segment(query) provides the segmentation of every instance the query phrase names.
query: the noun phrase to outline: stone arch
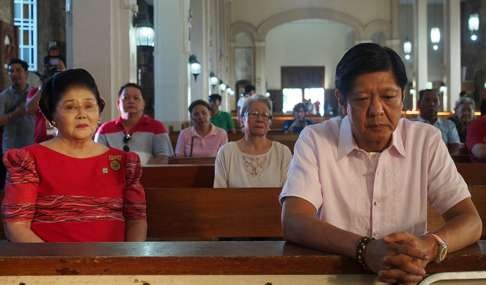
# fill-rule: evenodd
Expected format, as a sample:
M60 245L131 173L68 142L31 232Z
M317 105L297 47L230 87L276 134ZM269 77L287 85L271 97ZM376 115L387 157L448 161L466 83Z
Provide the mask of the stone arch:
M236 39L236 36L240 33L245 33L249 35L254 43L255 43L257 36L257 30L255 26L254 26L250 23L242 21L238 21L231 24L231 42L234 43Z
M364 25L359 20L352 16L342 12L325 8L318 8L313 7L309 8L302 8L294 9L273 15L261 23L257 29L257 35L256 40L264 42L269 31L278 26L289 22L308 19L319 19L328 20L344 24L352 28L357 41L361 40L364 33Z
M392 34L391 27L391 22L386 20L380 19L376 19L366 24L364 28L364 32L363 36L364 36L363 40L369 40L377 36L375 35L383 34L386 39L391 39L392 37L391 32Z

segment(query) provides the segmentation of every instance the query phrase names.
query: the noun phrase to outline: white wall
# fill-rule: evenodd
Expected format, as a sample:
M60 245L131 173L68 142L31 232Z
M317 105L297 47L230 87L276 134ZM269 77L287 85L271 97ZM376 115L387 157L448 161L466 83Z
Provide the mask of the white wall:
M263 21L273 15L293 9L315 7L331 9L351 15L359 20L364 24L376 19L390 20L391 2L390 0L338 0L250 0L232 0L232 14L231 12L232 22L243 21L250 23L257 26Z
M271 30L268 34L266 40L266 54L265 67L268 89L281 89L281 75L280 70L281 66L325 66L325 88L334 88L334 77L336 65L345 52L349 48L348 35L352 29L345 25L330 21L324 20L301 20L279 26Z
M67 36L67 55L68 67L83 68L89 71L95 79L101 95L106 100L106 106L102 116L103 121L111 119L117 116L116 101L118 89L127 82L136 80L136 54L133 39L130 35L134 32L131 23L133 6L128 3L123 4L117 0L102 1L94 0L73 0L68 15L66 30Z

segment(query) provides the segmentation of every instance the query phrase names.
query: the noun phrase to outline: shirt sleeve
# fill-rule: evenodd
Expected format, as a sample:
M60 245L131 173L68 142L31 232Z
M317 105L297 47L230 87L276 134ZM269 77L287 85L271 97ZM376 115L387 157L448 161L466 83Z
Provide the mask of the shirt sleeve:
M4 115L6 114L6 110L5 110L6 108L5 103L6 97L6 93L8 89L6 89L6 91L0 93L0 115Z
M8 173L5 188L4 198L2 204L2 213L4 222L27 221L31 221L34 217L36 205L38 185L40 180L37 171L35 161L31 154L27 151L23 149L10 149L4 156L3 160Z
M185 147L186 142L185 141L185 130L181 130L178 137L176 145L175 154L178 157L184 157L185 155L184 149Z
M291 125L292 125L293 121L289 120L288 120L284 122L282 128L283 128L283 132L288 132Z
M460 139L456 126L453 121L447 120L447 122L449 125L449 130L450 130L448 139L448 143L451 144L456 144L461 142Z
M282 146L282 154L283 156L281 168L281 181L282 181L281 185L283 186L287 179L287 175L289 166L292 156L290 149L287 146L283 145Z
M228 172L225 162L225 148L229 146L228 145L224 145L226 146L221 147L218 152L215 161L215 174L213 186L215 188L228 188Z
M221 135L221 143L218 147L218 150L224 145L227 143L228 143L228 135L226 131L222 130Z
M142 173L140 161L139 157L134 153L128 151L126 158L127 159L126 166L126 181L124 195L124 215L127 220L133 220L146 219L146 201L144 189L140 181Z
M228 126L228 130L235 129L235 124L232 117L230 113L227 113Z
M99 128L95 135L94 140L96 142L104 145L110 147L108 143L108 141L105 134L102 134L101 135L100 130Z
M430 155L428 179L428 198L432 206L442 214L466 198L470 197L467 184L458 172L452 159L448 152L446 145L443 142L439 132L433 134L429 148L431 150Z
M308 127L301 132L294 148L294 154L289 166L286 183L285 183L279 198L281 204L286 197L296 197L301 198L309 202L318 210L321 208L323 203L321 190L322 188L319 178L319 170L317 160L317 152L315 139L312 138L312 133Z
M161 133L159 134L154 134L153 139L152 145L153 149L153 155L161 155L172 156L174 155L174 151L168 133Z

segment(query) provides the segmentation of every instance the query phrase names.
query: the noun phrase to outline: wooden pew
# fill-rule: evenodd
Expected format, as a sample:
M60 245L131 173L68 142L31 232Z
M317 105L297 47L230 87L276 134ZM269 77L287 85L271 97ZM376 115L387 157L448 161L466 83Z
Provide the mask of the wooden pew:
M280 219L280 205L278 201L278 196L281 190L280 188L253 188L231 189L193 188L146 188L147 206L148 236L150 240L213 240L221 238L237 239L242 238L282 238Z
M145 187L212 187L214 178L214 163L207 164L193 165L180 165L176 164L170 165L162 165L146 166L143 168L142 183ZM486 185L486 163L456 163L456 166L459 172L463 177L468 185ZM201 162L198 158L189 158L187 159L179 159L178 163L182 163L183 161L195 163L202 162L208 158L201 158Z
M473 163L456 163L456 166L458 171L462 176L468 185L472 186L475 185L486 185L486 163L479 163L475 162Z
M169 160L169 164L182 164L184 165L189 164L204 165L208 164L210 165L214 165L215 159L215 157L171 157Z
M214 179L214 164L189 165L174 164L170 165L144 166L142 172L141 183L145 188L178 187L212 187Z
M357 285L372 284L375 276L366 271L353 259L333 254L328 254L281 241L271 241L257 242L242 241L238 242L157 242L135 243L96 243L24 244L0 243L0 284L102 284L106 285L117 284L193 284L302 284L353 284ZM486 241L479 241L469 247L449 255L444 262L437 264L432 262L427 267L427 274L443 272L461 272L472 275L472 271L486 271ZM52 278L49 283L45 278Z
M281 131L282 130L271 130L270 132L269 130L267 137L271 140L277 141L289 147L292 152L296 141L298 139L298 135L296 134L286 134ZM236 141L242 138L244 133L238 132L234 134L232 133L228 133L228 140L231 141ZM174 150L176 145L177 139L179 132L172 132L169 134Z
M471 198L476 207L481 218L483 222L486 222L486 185L474 185L470 187ZM432 230L436 229L440 227L444 224L444 220L434 208L428 207L428 230ZM486 228L484 225L483 227L481 239L486 239Z
M213 189L209 188L146 188L147 200L148 240L212 240L220 238L282 238L280 219L281 210L278 200L280 188ZM471 190L472 198L482 219L486 221L486 185L481 186L473 186ZM428 229L433 230L442 226L444 222L441 216L429 206L428 213ZM3 226L0 230L0 240L4 239ZM482 238L486 238L486 226L482 234Z

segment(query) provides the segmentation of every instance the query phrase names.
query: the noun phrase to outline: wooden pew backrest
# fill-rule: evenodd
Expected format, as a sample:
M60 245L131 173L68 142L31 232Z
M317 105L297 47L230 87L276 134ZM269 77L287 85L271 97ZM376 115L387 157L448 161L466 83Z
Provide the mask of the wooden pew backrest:
M199 165L184 165L174 164L176 165L171 165L149 166L143 167L141 181L142 185L146 188L177 187L212 187L214 179L214 165L209 164Z
M480 185L486 185L486 163L479 163L473 162L475 163L456 163L456 166L458 171L462 176L466 182L469 186Z
M281 188L216 189L208 188L150 188L146 189L147 203L148 237L152 240L214 240L220 238L282 238L280 219L281 208L278 199Z
M486 185L475 185L470 187L471 198L478 211L479 215L484 223L486 220ZM427 221L428 225L428 231L434 230L440 228L444 224L444 220L439 214L436 210L429 206L428 209L428 217ZM486 229L483 224L483 229L481 239L486 239Z

